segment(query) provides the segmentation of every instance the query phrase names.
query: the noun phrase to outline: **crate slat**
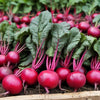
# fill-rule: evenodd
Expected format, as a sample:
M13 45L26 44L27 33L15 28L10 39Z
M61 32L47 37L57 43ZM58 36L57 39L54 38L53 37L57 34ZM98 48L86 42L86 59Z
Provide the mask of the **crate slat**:
M86 91L84 92L79 92L73 93L75 92L71 93L57 94L40 94L34 95L36 94L32 95L27 95L13 96L0 98L0 100L100 100L100 91L87 91L89 92Z

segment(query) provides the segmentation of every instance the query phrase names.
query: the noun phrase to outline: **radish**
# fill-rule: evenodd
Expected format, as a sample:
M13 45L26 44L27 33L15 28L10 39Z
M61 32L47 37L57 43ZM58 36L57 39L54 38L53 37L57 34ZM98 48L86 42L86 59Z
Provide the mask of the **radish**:
M97 57L93 58L92 59L91 64L91 68L92 70L87 73L86 78L89 83L93 85L94 85L96 91L98 89L97 86L98 85L100 84L100 70L99 72L100 66L100 61L97 60Z
M19 78L15 75L12 74L7 76L3 79L2 84L3 87L7 92L0 94L0 96L6 96L8 94L14 94L12 95L19 94L22 90L23 86L22 85L22 81L19 79L21 78Z
M96 27L91 27L88 29L88 33L86 34L93 36L94 37L98 37L96 38L100 37L100 30Z
M4 20L9 20L8 16L4 16L2 17L4 22Z
M17 43L15 47L14 51L10 51L7 55L8 66L10 64L8 63L13 63L14 64L19 63L20 59L19 53L23 51L25 49L25 45L23 45L23 46L19 48L20 44L21 43Z
M68 85L69 86L75 89L73 90L76 91L80 88L84 86L86 82L86 78L84 74L81 72L79 72L79 70L82 66L82 64L84 60L83 59L86 53L86 51L85 51L82 56L79 63L79 61L77 61L77 65L74 58L73 61L73 70L74 72L68 74L66 80L66 81Z
M38 76L38 80L39 84L45 88L47 94L48 92L49 94L49 90L47 89L51 89L56 88L59 82L59 77L57 73L55 72L54 71L54 70L57 65L59 58L60 54L60 52L58 57L56 61L56 57L58 48L58 42L57 44L56 51L55 51L52 63L51 62L51 57L50 59L47 55L46 64L46 68L48 69L41 72L40 73Z
M0 67L0 81L4 79L4 77L13 73L11 69L8 67Z
M16 24L17 28L21 29L19 28L21 28L20 25Z
M53 23L57 23L58 19L57 21L57 18L53 18Z
M13 19L13 20L15 23L19 23L20 22L20 18L18 16L14 16Z
M89 23L85 22L80 22L79 25L79 29L83 31L84 32L86 32L89 28L90 27Z
M66 55L66 57L63 63L63 60L60 60L60 63L62 67L58 68L56 71L58 75L60 80L59 81L59 89L62 90L66 90L62 88L61 85L62 81L65 81L67 77L67 76L71 71L68 69L71 65L70 61L72 56L73 50L72 50L70 55Z
M64 21L60 20L56 23L62 23Z
M30 20L28 16L24 16L23 18L22 16L21 22L24 23L29 24L30 22Z

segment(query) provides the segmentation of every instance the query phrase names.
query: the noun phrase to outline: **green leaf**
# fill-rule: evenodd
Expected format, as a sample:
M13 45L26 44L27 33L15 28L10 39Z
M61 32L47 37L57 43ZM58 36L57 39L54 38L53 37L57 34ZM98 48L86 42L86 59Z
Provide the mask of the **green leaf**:
M22 66L26 66L30 64L31 62L32 64L33 59L31 55L32 54L29 55L24 58L25 60L20 63L19 66L21 67Z
M31 35L27 37L26 42L26 46L29 50L30 51L33 58L35 58L36 54L36 47L32 41Z
M91 36L86 36L86 40L84 40L84 42L80 44L81 45L77 47L73 56L73 58L77 59L80 58L80 57L82 53L86 48L89 49L91 48L96 40L97 39Z
M37 17L32 20L30 24L30 31L32 35L32 41L35 45L39 46L41 44L43 40L47 38L50 31L52 27L51 18L51 13L47 11L42 12L38 17Z
M14 34L14 37L16 41L20 41L21 43L25 43L25 41L28 35L29 37L30 34L29 27L23 27L22 29Z
M96 23L100 22L100 15L98 15L93 19L93 23Z
M74 48L75 48L80 41L81 37L81 35L79 31L80 30L76 28L72 28L70 31L69 35L68 36L67 44L66 49L66 53L72 52L70 51Z
M12 11L13 13L17 13L17 12L19 9L19 5L17 5L13 7Z
M32 6L29 6L25 5L23 11L25 12L23 13L28 13L32 10Z
M3 39L7 41L9 44L9 45L12 44L13 40L14 42L14 35L17 30L18 32L18 28L17 28L15 23L12 23L10 26L9 25L5 31L5 33Z
M54 55L54 51L53 47L52 47L48 48L48 50L46 52L46 53L49 57L53 57Z
M97 53L99 57L100 60L100 37L99 40L97 40L96 44L95 42L93 49L94 47L94 49Z

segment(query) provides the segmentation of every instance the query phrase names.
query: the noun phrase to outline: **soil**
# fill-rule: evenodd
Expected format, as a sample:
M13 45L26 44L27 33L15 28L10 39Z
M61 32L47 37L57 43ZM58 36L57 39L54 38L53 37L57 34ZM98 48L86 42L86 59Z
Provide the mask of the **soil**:
M44 88L38 84L37 85L31 86L28 87L25 93L24 92L23 90L20 94L17 95L24 95L37 94L43 94L44 93L45 94L46 93ZM67 89L64 91L59 90L59 88L58 87L54 89L50 90L50 94L59 93L70 93L74 91L73 89L67 86L66 82L64 83L62 83L62 88ZM94 87L89 84L86 84L85 86L77 90L79 91L76 92L85 91L93 91L94 89ZM1 83L0 85L0 93L4 93L5 91L2 87ZM9 96L13 96L11 95L6 95ZM100 88L100 87L99 86L99 88Z

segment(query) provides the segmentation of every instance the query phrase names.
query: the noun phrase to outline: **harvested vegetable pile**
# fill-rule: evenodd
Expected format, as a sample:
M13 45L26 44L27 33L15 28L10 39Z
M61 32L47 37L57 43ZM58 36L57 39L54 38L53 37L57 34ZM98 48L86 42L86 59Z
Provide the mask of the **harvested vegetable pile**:
M86 27L86 30L80 28L82 24L86 23L89 29L90 25L86 22L82 23L79 24L79 29L70 25L70 23L63 22L61 23L53 23L52 20L52 14L48 11L44 11L38 16L33 19L29 25L29 26L21 28L22 29L17 28L16 24L14 23L13 22L10 26L8 21L3 21L0 25L0 39L1 37L0 44L0 81L2 82L2 86L5 90L6 92L5 93L1 93L0 96L5 96L9 94L15 95L20 93L22 91L26 92L28 88L28 86L34 86L34 88L38 84L45 89L46 93L49 93L50 91L58 86L60 91L66 91L66 87L65 89L62 84L64 84L68 87L74 89L73 91L77 91L81 88L86 84L86 82L91 85L94 85L94 89L98 91L98 86L100 83L100 70L99 72L100 66L100 51L99 49L100 41L98 33L96 35L96 31L100 29L96 29L95 36L90 34L84 34L83 30L87 31ZM100 15L94 18L94 23L96 19L96 18ZM88 31L90 32L91 30L90 28ZM100 30L99 33L100 35Z

